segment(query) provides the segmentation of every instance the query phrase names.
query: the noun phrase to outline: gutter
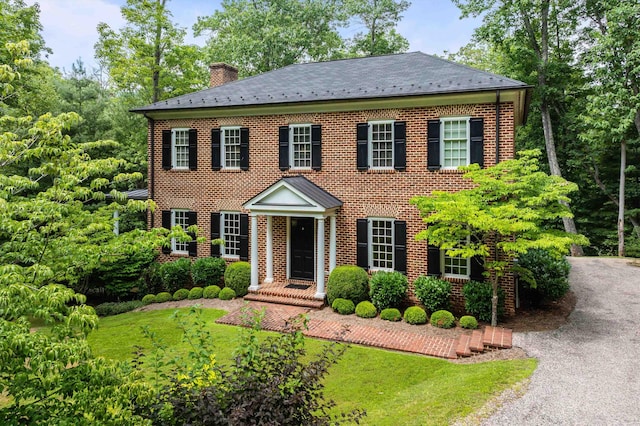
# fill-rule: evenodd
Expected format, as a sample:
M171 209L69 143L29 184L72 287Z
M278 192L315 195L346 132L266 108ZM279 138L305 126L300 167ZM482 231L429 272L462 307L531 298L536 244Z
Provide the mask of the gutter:
M498 164L500 161L500 90L496 90L496 100L495 104L496 116L496 131L495 142L496 150L495 148L496 153L495 164Z
M149 164L149 173L148 177L149 181L148 188L149 186L149 199L154 201L155 195L155 163L154 165L155 157L155 120L144 113L144 117L148 119L148 126L150 134L150 156L148 164ZM155 223L154 218L154 214L152 210L150 213L150 219L151 227Z

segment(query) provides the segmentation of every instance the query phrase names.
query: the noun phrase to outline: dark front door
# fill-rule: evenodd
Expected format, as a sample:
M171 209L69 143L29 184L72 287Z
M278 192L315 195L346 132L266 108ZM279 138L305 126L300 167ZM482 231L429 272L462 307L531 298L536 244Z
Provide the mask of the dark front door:
M314 218L291 217L290 242L290 278L295 279L314 280Z

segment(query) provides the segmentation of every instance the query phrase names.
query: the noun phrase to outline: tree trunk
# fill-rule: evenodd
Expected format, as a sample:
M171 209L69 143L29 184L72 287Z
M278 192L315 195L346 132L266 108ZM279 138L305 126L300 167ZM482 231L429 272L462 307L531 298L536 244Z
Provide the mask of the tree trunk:
M492 307L491 320L491 326L495 327L497 326L498 318L497 319L498 311L498 279L497 274L493 274L492 281L492 298L491 303Z
M617 232L618 238L618 256L625 257L624 229L625 213L625 191L626 169L626 140L623 140L620 145L620 165L619 196Z

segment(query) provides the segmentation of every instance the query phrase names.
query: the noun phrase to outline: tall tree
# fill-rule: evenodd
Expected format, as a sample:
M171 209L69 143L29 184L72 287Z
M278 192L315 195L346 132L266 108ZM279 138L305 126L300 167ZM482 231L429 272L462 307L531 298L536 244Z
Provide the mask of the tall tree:
M326 60L336 56L343 47L343 42L337 30L343 19L338 0L222 0L221 8L208 17L200 17L194 26L195 36L207 35L206 58L211 62L223 62L236 66L240 76L248 76L268 71L299 62Z
M356 56L370 56L404 52L409 48L409 41L396 31L396 26L402 17L402 13L408 9L410 2L406 0L345 0L345 12L360 25L364 26L365 31L356 33L349 42L349 53Z
M578 21L575 14L575 2L568 0L453 0L465 16L484 16L484 24L476 30L476 35L479 39L503 47L503 51L517 53L522 59L529 58L522 63L530 63L534 67L529 71L534 73L539 104L540 119L544 136L547 157L551 173L556 176L563 176L556 150L556 132L557 124L552 121L553 97L561 89L552 83L555 74L573 59L571 55L567 56L567 52L572 52L572 44L576 38ZM563 223L566 231L577 235L577 230L572 216L563 217ZM575 245L572 249L572 255L582 255L583 251L581 247Z

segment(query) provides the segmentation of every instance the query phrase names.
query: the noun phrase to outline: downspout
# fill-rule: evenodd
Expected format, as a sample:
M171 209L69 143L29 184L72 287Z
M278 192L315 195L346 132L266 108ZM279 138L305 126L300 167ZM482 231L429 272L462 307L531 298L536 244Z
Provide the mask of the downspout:
M495 106L496 114L496 136L495 140L496 148L496 157L495 162L497 165L500 161L500 90L496 90L496 101Z
M143 115L147 118L149 126L148 126L150 133L150 146L149 171L148 175L149 183L149 194L148 198L151 200L155 200L155 166L154 162L155 158L155 120L145 114ZM147 227L150 228L155 224L153 210L150 213L150 225Z

